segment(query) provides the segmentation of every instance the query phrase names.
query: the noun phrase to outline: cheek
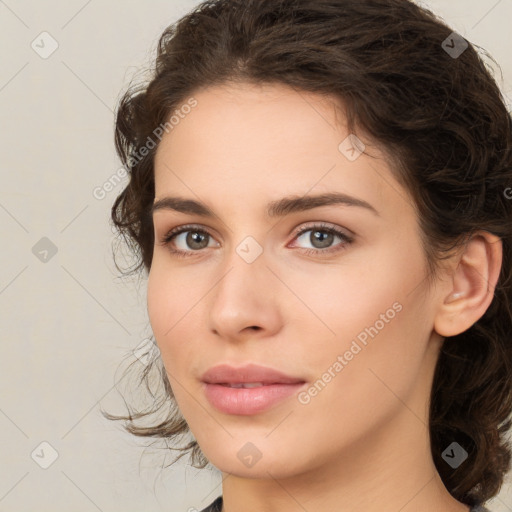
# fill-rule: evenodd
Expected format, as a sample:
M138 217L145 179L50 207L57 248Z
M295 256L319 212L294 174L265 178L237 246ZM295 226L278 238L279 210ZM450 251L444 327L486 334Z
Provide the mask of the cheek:
M367 435L369 431L377 431L393 418L400 416L415 424L417 419L424 416L431 366L425 355L425 340L421 339L418 332L419 326L416 315L409 304L403 304L403 309L383 328L377 332L373 331L374 323L367 326L368 330L360 331L368 334L365 345L356 338L343 339L343 350L337 350L330 361L335 361L338 355L344 356L343 368L332 381L314 400L319 400L311 405L320 415L323 410L330 411L331 425L338 425L334 429L325 422L322 427L325 437L336 438L336 430L339 426L345 434L338 437L342 443Z
M316 332L315 338L337 349L342 349L345 343L361 334L362 340L369 337L367 330L375 325L379 332L389 331L389 325L400 323L405 315L403 309L410 309L412 301L418 300L412 292L423 279L423 265L419 253L417 256L402 247L398 249L385 245L355 252L342 260L341 264L334 266L299 266L290 270L285 268L281 269L281 274L285 283L293 283L293 294L286 292L280 306L286 308L286 315L295 317L298 323L310 333L309 338Z
M164 257L154 258L147 285L147 304L149 319L156 339L162 341L173 335L185 323L190 323L189 316L193 316L194 311L192 308L202 295L199 285L201 281L196 279L189 273L180 271L165 264Z
M164 261L158 260L153 263L148 279L147 288L147 307L150 324L162 357L164 365L170 377L175 376L179 380L179 375L194 370L197 365L200 341L204 336L199 332L201 327L204 323L202 315L203 308L201 302L209 288L208 281L199 277L197 273L186 270L181 271L175 268L169 268Z
M202 362L197 354L201 354L200 343L194 344L194 340L201 340L202 336L197 327L202 324L198 316L201 310L199 301L205 292L195 286L190 286L190 274L186 280L184 274L162 265L157 264L152 266L148 279L147 290L147 303L149 320L158 346L163 364L179 411L193 426L203 424L198 416L197 401L190 397L200 394L199 383L194 380L199 374L198 364Z
M158 266L154 262L149 274L147 286L147 307L150 323L157 342L159 342L165 331L164 327L169 310L174 310L174 304L167 301L170 297L166 290L169 285L165 279L165 275L160 272Z
M305 311L304 304L294 300L289 311L298 308L305 313L298 321L297 332L302 332L303 343L309 348L302 355L302 360L308 360L319 378L338 361L338 355L343 358L343 370L330 369L338 376L334 379L355 401L365 394L370 401L379 396L374 394L376 390L385 391L385 386L378 378L404 392L421 366L431 330L431 316L425 296L425 267L421 247L402 244L387 244L371 254L358 253L358 262L351 260L336 268L328 267L315 273L299 272L306 277L291 279L296 284L293 292L307 304L309 311ZM321 339L322 350L317 349Z
M324 336L323 350L311 346L308 353L304 352L301 359L308 362L313 378L310 386L302 396L297 410L300 414L306 431L315 432L317 437L331 440L330 448L337 443L343 444L351 442L381 426L406 408L419 417L423 416L424 399L416 395L426 382L422 376L426 369L425 350L426 338L421 336L428 331L426 324L422 324L420 319L421 311L413 301L393 302L393 293L374 289L374 293L363 301L347 302L353 315L339 309L337 316L330 317L330 325L336 332L338 336ZM380 319L381 312L386 320ZM319 424L317 418L324 418ZM359 312L355 305L361 306Z

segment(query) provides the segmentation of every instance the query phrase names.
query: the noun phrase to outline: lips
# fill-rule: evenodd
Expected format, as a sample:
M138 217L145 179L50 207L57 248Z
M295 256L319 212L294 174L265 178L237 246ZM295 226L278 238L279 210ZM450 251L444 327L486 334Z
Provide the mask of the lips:
M263 385L280 384L295 384L305 382L304 379L290 376L268 367L261 366L254 364L248 364L238 368L225 364L221 364L211 368L204 373L201 380L209 384L233 385L246 384L257 384Z
M237 368L223 364L211 368L202 375L203 389L206 397L210 404L222 413L234 415L251 415L263 412L290 397L301 389L305 383L304 379L293 377L273 369L252 364Z

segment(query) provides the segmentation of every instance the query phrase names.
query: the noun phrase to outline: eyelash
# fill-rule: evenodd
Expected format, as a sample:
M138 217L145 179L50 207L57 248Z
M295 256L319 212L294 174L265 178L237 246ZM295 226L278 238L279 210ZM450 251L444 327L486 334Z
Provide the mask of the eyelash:
M308 255L329 254L344 250L353 242L353 238L334 227L321 223L306 227L294 234L294 240L304 234L310 231L319 231L337 236L343 241L339 245L325 249L302 249L302 252ZM203 250L196 250L184 251L177 249L171 248L170 243L175 237L182 233L190 231L206 235L211 237L210 233L203 229L193 225L185 225L173 229L163 236L160 240L160 244L167 247L170 252L177 257L181 258L194 256L196 252L197 254Z

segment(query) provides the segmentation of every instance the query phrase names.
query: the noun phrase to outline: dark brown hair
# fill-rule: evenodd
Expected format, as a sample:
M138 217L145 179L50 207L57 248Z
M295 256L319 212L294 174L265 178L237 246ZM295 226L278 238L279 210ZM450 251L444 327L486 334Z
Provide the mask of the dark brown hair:
M129 87L118 106L115 136L116 149L131 178L112 208L112 221L138 260L129 273L151 268L154 234L150 210L155 194L153 161L158 144L154 137L174 112L201 88L229 83L278 83L344 101L350 133L362 133L388 152L396 178L411 194L419 217L430 280L442 266L443 259L480 229L501 237L504 261L491 305L479 321L462 334L445 339L435 372L431 396L429 426L433 460L449 493L468 506L484 502L497 494L510 467L511 451L506 436L511 425L512 393L512 171L512 120L496 83L476 45L463 46L466 42L434 14L407 0L211 0L203 3L164 31L159 41L157 57L149 83ZM128 416L105 415L111 419L128 420L124 428L135 435L172 439L190 432L178 409L160 357L144 367L140 379L151 393L151 408L138 412L128 407ZM443 451L455 440L468 452L468 459L454 470L442 458ZM191 453L192 461L203 468L208 462L194 439L178 450ZM160 412L167 406L169 412L154 426L136 426L133 421ZM156 371L161 385L159 399L150 388L150 373Z

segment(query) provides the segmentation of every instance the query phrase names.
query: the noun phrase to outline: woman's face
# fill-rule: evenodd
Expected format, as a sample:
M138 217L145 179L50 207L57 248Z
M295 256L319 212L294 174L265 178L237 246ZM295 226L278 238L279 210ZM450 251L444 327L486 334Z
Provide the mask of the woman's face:
M397 183L381 153L363 135L359 135L367 150L360 155L343 125L344 115L322 96L272 84L260 87L246 85L205 89L194 95L197 105L162 138L155 160L156 203L170 196L191 202L182 204L160 202L153 214L156 241L148 285L148 308L151 325L179 408L207 458L222 471L253 478L286 477L347 460L351 453L370 458L396 448L417 431L425 438L430 387L441 338L433 332L434 299L427 286L426 266L417 219L408 193ZM204 372L221 363L237 368L254 363L293 377L299 384L274 384L266 390L230 388L202 382ZM327 194L344 195L342 202L304 201ZM187 230L164 244L160 243L172 229L186 226ZM183 251L184 258L171 251Z

